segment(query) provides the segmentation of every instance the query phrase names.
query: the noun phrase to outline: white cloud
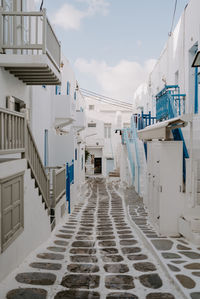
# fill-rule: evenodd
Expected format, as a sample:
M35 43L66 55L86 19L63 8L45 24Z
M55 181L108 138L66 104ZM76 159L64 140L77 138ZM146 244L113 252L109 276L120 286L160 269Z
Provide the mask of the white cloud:
M82 10L77 9L76 7L72 5L67 3L65 4L56 11L53 17L53 20L54 24L59 26L65 29L66 30L72 29L77 30L80 28L81 22L84 18L91 17L97 14L97 13L101 14L105 16L108 12L109 3L105 0L77 0L77 2L81 2L86 4L87 5L86 9Z
M145 61L144 66L135 61L121 60L118 64L114 66L110 66L104 61L99 62L95 60L87 61L82 58L78 58L75 63L75 66L79 72L86 74L95 78L101 89L103 94L120 99L126 99L132 102L134 92L140 84L146 80L155 63L155 59L152 59Z

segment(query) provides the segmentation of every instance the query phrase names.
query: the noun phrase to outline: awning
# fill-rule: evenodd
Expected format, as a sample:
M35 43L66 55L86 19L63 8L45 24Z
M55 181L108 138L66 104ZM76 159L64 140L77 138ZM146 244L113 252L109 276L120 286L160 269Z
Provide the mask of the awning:
M153 125L149 126L142 130L140 130L137 132L139 139L147 141L148 140L156 139L163 140L169 140L170 138L170 136L171 130L187 126L188 122L191 121L192 121L192 116L189 114L181 116L171 119L161 122L159 122Z

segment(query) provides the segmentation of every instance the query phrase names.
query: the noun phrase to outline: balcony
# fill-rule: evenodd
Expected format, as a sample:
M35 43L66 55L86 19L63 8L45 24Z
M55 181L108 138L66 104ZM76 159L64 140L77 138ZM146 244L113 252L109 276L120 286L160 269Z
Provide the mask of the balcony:
M55 95L53 98L53 110L55 114L54 116L55 120L55 127L62 127L62 128L71 124L74 122L75 122L76 116L76 101L69 95Z
M4 11L0 7L0 67L3 67L27 85L60 85L61 83L60 65L61 49L60 44L54 32L46 15L46 10L39 12Z
M85 112L81 110L77 110L75 113L75 118L76 120L74 124L73 123L73 127L77 129L77 131L81 131L85 129L86 125L86 119Z

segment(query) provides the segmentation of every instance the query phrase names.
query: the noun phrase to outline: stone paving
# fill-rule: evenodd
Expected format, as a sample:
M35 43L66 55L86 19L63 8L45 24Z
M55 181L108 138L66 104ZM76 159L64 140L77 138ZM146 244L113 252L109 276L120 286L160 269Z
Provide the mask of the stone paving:
M130 188L125 191L125 200L129 210L129 214L134 224L137 228L140 234L146 241L150 246L152 250L157 256L160 262L166 269L169 275L180 288L184 294L186 294L187 298L200 299L200 248L188 242L183 238L164 238L159 236L150 224L148 220L148 215L146 210L141 199L137 195L132 188Z
M124 201L118 192L118 185L114 182L106 183L105 179L88 179L89 188L85 202L76 206L67 223L57 230L46 250L36 253L31 262L24 265L23 272L19 271L4 284L12 286L5 293L6 299L69 299L80 299L116 298L165 299L184 298L183 294L176 289L173 282L168 278L155 258L141 240L127 216ZM133 218L148 236L156 236L155 232L146 224L146 213L143 207L130 205L130 213ZM161 243L151 243L163 253L176 254L171 250L175 243L173 239L173 244L169 242ZM196 255L188 258L189 249L178 248L180 260L197 259ZM183 276L181 271L177 270L177 278L183 285L195 288L189 280ZM184 262L185 270L198 273L198 263L190 263ZM179 261L178 257L169 257L170 271L176 271L175 268L180 269L180 265L173 262ZM196 299L200 297L194 295L190 298ZM180 242L179 245L188 246ZM195 280L191 280L196 284Z

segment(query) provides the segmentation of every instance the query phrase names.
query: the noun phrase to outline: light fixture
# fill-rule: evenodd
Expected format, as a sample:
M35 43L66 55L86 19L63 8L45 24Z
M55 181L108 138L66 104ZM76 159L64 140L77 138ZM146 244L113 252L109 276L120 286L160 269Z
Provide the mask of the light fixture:
M200 52L199 50L196 54L196 55L192 64L192 67L200 67Z

